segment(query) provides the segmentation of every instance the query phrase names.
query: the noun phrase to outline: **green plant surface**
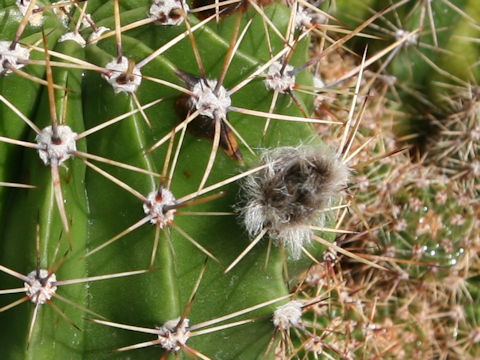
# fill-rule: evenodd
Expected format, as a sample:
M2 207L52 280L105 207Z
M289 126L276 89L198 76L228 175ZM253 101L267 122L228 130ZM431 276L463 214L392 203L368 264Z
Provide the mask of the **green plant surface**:
M34 269L36 261L35 241L39 227L41 268L51 267L58 243L57 259L66 256L57 273L57 279L72 279L148 268L155 235L155 226L148 223L109 246L85 258L86 253L144 217L141 201L90 168L76 156L60 167L61 184L70 231L72 249L68 245L69 236L62 223L54 194L50 169L39 161L36 150L0 143L0 175L2 179L27 183L38 187L30 190L2 189L0 201L2 213L0 229L1 245L0 264L24 274ZM13 325L0 329L2 359L148 359L161 356L162 349L153 347L112 354L113 349L150 340L156 337L99 325L85 319L98 317L86 312L84 307L114 322L153 328L182 314L206 257L175 229L169 226L167 238L162 230L153 272L131 277L62 287L58 293L83 307L77 308L56 299L52 300L82 330L77 330L48 305L41 305L31 341L27 344L28 330L34 304L28 302L1 314L2 323ZM250 241L235 216L205 216L178 214L174 223L222 261L222 266L210 259L189 315L191 325L287 295L288 291L282 272L286 255L274 246L265 267L268 241L264 240L229 273L223 276L224 269ZM162 172L168 143L148 155L145 151L181 121L175 109L175 102L180 92L144 79L136 94L141 105L163 97L161 102L145 111L153 126L149 128L140 114L133 115L78 142L77 149L156 172ZM114 94L110 85L95 70L59 68L53 70L54 83L69 89L67 98L65 91L55 90L56 114L60 120L65 112L65 122L77 133L137 108L130 94ZM214 359L262 359L274 331L270 318L274 304L242 317L264 316L255 323L192 338L188 345ZM261 136L266 119L229 112L229 120L254 150L284 145L295 146L312 138L313 128L307 123L273 120L266 136ZM242 15L241 30L252 17L252 23L228 70L224 83L228 90L270 59L262 19L251 9ZM170 188L177 198L195 192L202 177L213 142L186 133ZM41 128L50 123L47 88L12 73L0 78L0 93ZM218 78L228 48L236 14L216 25L212 23L194 33L207 78ZM175 28L150 24L122 33L123 53L138 62L181 32L185 31L185 25ZM185 86L175 73L175 68L199 75L188 36L144 67L141 73ZM50 31L46 25L56 21L53 15L44 26L49 51L55 51L102 66L117 56L114 37L83 48L71 41L57 43L61 30ZM231 97L234 106L268 112L272 97L262 79L258 77ZM256 165L256 159L240 144L244 159L243 165L219 150L207 186L237 174ZM157 189L162 182L158 177L133 172L96 162L97 165L144 195ZM12 111L0 105L0 136L34 142L35 134ZM227 193L221 198L184 210L230 212L237 201L238 184L234 183L220 188ZM113 2L89 1L87 11L98 26L114 27ZM149 1L121 1L121 24L128 24L145 16ZM265 12L283 34L291 11L281 3L265 8ZM274 113L301 117L302 113L288 95L280 94ZM19 19L8 15L12 2L4 2L2 39L11 40ZM308 38L299 42L289 63L299 66L307 61ZM40 39L42 28L29 28L20 41L29 45ZM0 278L2 289L20 287L22 283L3 274ZM45 65L27 65L23 70L40 78L44 77ZM284 43L276 34L269 34L274 55L283 49ZM307 69L297 76L297 81L308 85L312 81ZM298 95L305 108L310 108L311 96ZM2 306L18 298L16 294L2 297ZM44 59L44 53L32 52L34 58ZM198 23L194 15L188 15L191 25ZM300 267L305 268L310 263L304 260ZM63 61L53 55L51 61ZM180 351L179 358L189 358Z
M57 218L57 211L49 168L40 163L36 152L27 150L23 154L22 176L30 180L39 188L8 195L13 199L9 203L8 211L4 216L4 221L12 226L2 226L2 264L26 274L35 268L35 241L37 234L37 223L39 228L41 268L51 268L54 264L53 254L60 239L61 249L56 261L65 253L67 239L63 230L61 221ZM41 310L29 348L25 346L28 322L34 308L23 305L24 309L15 309L10 313L6 313L12 326L3 333L2 340L4 351L7 357L26 359L76 356L74 350L82 341L81 333L72 332L72 326L67 322L58 320L58 314L50 308ZM63 192L72 228L71 239L75 249L85 248L87 239L87 199L84 185L85 167L81 162L74 162L66 169L62 169L62 178L65 179ZM80 95L81 85L81 72L60 69L54 73L56 83L69 88L72 92L68 100L67 120L70 125L79 130L83 129L82 103ZM87 269L84 261L67 261L61 266L58 276L70 278L80 278L87 276ZM39 106L35 110L33 117L40 128L48 125L50 116L46 91L38 93ZM86 286L69 288L68 298L77 303L83 304L87 298ZM64 43L57 46L55 50L81 57L75 44ZM68 315L75 323L81 323L85 314L77 309L69 307ZM62 98L55 102L58 110L67 105ZM23 125L18 118L10 116L3 119ZM44 339L54 339L58 345L53 350L51 342ZM79 142L78 150L86 149L84 142ZM48 325L53 323L58 325L52 327ZM17 255L21 248L22 256ZM33 135L27 135L29 140Z

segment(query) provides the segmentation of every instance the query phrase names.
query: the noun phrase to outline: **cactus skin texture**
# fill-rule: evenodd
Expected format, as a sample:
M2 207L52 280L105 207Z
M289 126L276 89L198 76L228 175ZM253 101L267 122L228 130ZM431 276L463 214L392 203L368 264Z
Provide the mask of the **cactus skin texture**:
M1 240L0 264L23 274L35 269L37 228L40 242L40 268L51 268L57 243L59 247L55 261L64 260L56 273L58 279L72 279L148 268L155 235L155 226L146 224L113 244L85 258L85 253L117 234L144 216L141 201L88 167L76 156L60 166L60 178L72 245L69 250L67 232L60 216L53 189L50 168L41 163L35 150L1 142L0 147L0 174L2 181L12 181L34 185L34 190L0 188ZM206 256L174 229L169 229L171 245L162 230L153 272L132 277L62 287L58 294L78 304L80 308L56 299L51 300L82 330L76 329L47 304L40 307L31 339L27 345L29 324L35 305L28 302L2 313L0 339L1 359L142 359L161 358L161 348L153 347L112 354L113 349L148 340L153 336L97 325L85 319L99 317L86 312L86 308L112 321L153 328L182 314ZM268 267L264 269L267 245L265 240L227 275L223 275L224 267L210 260L188 318L194 324L288 294L282 272L285 257L277 247L271 252ZM149 129L140 113L78 141L76 149L157 172L162 172L168 142L149 154L144 152L181 121L175 109L175 101L181 92L144 79L136 94L141 105L163 97L164 101L144 111L152 124ZM63 119L77 133L137 108L131 95L123 93L116 94L100 73L80 66L76 69L53 66L53 83L70 91L55 90L55 105L58 119ZM215 359L253 359L262 357L274 331L269 317L275 307L271 305L245 317L267 315L253 324L192 338L187 345ZM225 264L231 262L248 243L248 237L234 216L177 215L175 223ZM42 48L42 30L49 50L102 67L118 55L114 36L83 48L73 41L58 41L63 34L74 30L76 21L68 21L65 27L51 10L45 10L43 26L27 26L19 41L23 44L36 44ZM261 136L266 119L230 112L229 119L253 150L281 145L296 146L312 136L312 127L306 123L273 120L265 137ZM270 59L262 18L251 8L241 15L240 31L253 19L243 41L235 53L224 82L227 89L238 83ZM0 94L41 129L51 123L47 87L15 74L4 74L0 79ZM170 189L178 197L196 192L209 157L212 141L195 137L187 131ZM218 78L236 21L234 14L203 26L194 33L207 78ZM184 23L178 27L149 24L122 33L123 55L138 62L187 29ZM185 86L175 72L175 68L200 76L190 41L187 37L142 68L143 74ZM232 96L233 106L268 112L272 96L261 78L257 78ZM245 160L243 165L219 149L207 186L246 170L255 161L244 145L239 144ZM95 164L146 196L162 183L159 178L100 163ZM11 139L35 141L35 133L4 104L0 104L0 135ZM83 5L97 26L115 27L113 0L79 2L70 13L77 20ZM13 39L21 18L13 1L0 1L1 39L9 42ZM143 0L123 0L119 3L121 24L126 25L145 18L151 3ZM236 201L237 184L222 187L225 196L187 210L229 212ZM281 33L285 33L291 10L281 3L263 9ZM288 95L280 94L274 113L278 114L303 116ZM289 63L298 67L307 60L308 38L298 42ZM40 65L27 65L21 70L45 80L47 67L44 62ZM22 287L20 281L2 273L0 280L1 289ZM284 43L277 35L269 34L273 55L282 50ZM312 77L305 70L297 75L297 83L309 84ZM18 294L2 295L2 307L18 298ZM45 60L44 51L32 51L31 59ZM300 95L299 100L306 108L310 108L311 97ZM195 14L188 14L191 27L200 22ZM79 32L86 40L92 31L88 26ZM69 62L51 54L51 61ZM38 1L39 8L49 4L44 1ZM179 351L179 358L188 357Z

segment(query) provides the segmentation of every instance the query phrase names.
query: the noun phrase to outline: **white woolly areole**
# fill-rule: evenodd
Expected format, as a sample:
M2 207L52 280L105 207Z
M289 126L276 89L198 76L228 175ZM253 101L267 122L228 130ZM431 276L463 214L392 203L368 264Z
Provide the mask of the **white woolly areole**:
M16 69L20 69L25 65L20 62L29 60L30 51L17 43L14 49L10 50L11 41L0 41L0 73L4 73L8 74L12 72L10 69L12 67Z
M106 32L110 30L110 28L103 26L101 26L89 36L88 41L88 42L92 44L96 44L97 43L97 39Z
M323 354L323 343L321 337L318 336L314 336L309 338L305 344L305 349L306 351L315 353L319 355Z
M171 25L175 26L179 25L184 22L184 17L180 15L180 11L188 12L189 8L188 4L183 0L155 0L151 6L149 10L150 18L154 19L158 23L165 25Z
M480 161L476 160L470 163L470 168L474 176L480 176Z
M168 321L164 323L162 327L159 327L158 338L163 349L173 352L177 352L181 349L181 345L185 345L191 335L190 331L188 330L189 326L189 319L185 318L180 326L177 326L181 318L179 317Z
M294 67L290 65L286 65L283 70L283 72L281 72L283 66L280 62L276 61L270 66L267 73L267 77L265 82L267 89L271 89L283 93L285 93L293 88L295 84L295 77L293 74Z
M62 42L70 40L75 42L81 46L81 47L85 47L86 46L86 42L84 38L77 32L78 33L73 32L69 32L64 34L60 37L59 42Z
M69 20L68 14L71 10L72 4L63 6L63 9L59 7L54 7L53 10L58 19L61 21L63 26L67 27ZM69 0L63 0L54 3L51 5L56 5L60 4L71 1Z
M164 207L169 206L176 205L176 199L171 191L164 188L158 190L160 191L156 191L149 193L143 205L144 212L150 216L150 222L153 224L158 224L160 228L164 227L174 219L175 209L172 209L165 211Z
M416 44L418 40L418 34L415 34L411 36L402 44L405 46L411 46ZM401 29L398 29L395 33L395 38L397 41L409 35L410 33L409 31Z
M39 13L33 13L30 15L29 22L30 25L36 27L42 25L43 21L44 18L42 12L37 12ZM26 13L29 6L30 0L16 0L16 5L23 16L25 16ZM34 5L33 9L38 9L38 5Z
M57 288L55 284L57 280L55 274L51 274L49 277L49 271L44 269L40 269L37 277L37 271L35 270L29 273L26 277L30 280L23 282L26 290L26 294L30 299L33 303L42 305L49 300L55 295Z
M480 140L480 126L476 126L475 128L470 131L470 136L472 140L476 141Z
M313 20L309 10L308 10L304 7L299 5L297 9L297 11L295 15L296 27L298 29L304 29L309 27L312 26Z
M217 116L220 118L225 118L228 110L231 104L231 99L226 89L222 86L220 86L216 94L214 91L217 84L217 80L208 79L206 80L202 79L193 86L192 91L193 95L191 99L192 104L196 109L200 111L200 115L208 116L213 119Z
M126 57L122 57L120 63L115 59L105 65L105 68L109 70L108 74L101 75L111 84L113 88L115 93L124 92L131 93L135 92L141 83L141 74L140 69L135 66L131 75L128 79L125 79L125 74L128 69L129 61Z
M298 327L300 319L302 315L302 308L303 304L299 301L291 301L286 304L278 307L277 307L273 315L273 323L275 327L281 330L287 330L291 327Z
M71 127L64 125L59 125L57 128L57 133L58 139L53 138L53 133L52 126L48 126L43 129L40 134L37 135L36 140L37 144L41 147L38 150L39 156L45 165L59 165L70 158L76 150L76 138L78 134L72 131Z
M336 250L334 249L328 249L324 252L323 256L323 260L326 261L333 262L337 260L338 259L338 255ZM333 244L338 246L336 242L334 240Z

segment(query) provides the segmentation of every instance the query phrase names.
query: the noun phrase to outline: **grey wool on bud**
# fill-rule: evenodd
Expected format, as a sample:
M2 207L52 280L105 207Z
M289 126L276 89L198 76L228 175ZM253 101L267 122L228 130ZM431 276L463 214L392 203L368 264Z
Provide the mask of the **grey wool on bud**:
M261 164L267 164L266 168L246 178L242 185L242 200L237 209L240 213L245 227L250 236L255 236L267 227L269 237L288 248L292 257L299 259L302 247L310 242L312 232L310 226L323 226L325 209L331 204L333 199L345 188L349 172L348 167L337 158L335 154L324 147L306 146L295 147L282 147L265 151L261 157Z

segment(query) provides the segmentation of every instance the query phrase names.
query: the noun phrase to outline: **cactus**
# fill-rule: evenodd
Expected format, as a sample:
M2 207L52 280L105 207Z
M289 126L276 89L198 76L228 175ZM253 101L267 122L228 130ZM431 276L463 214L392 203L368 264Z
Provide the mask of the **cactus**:
M344 283L337 287L334 296L343 307L354 307L353 313L344 312L340 318L346 323L355 322L349 330L364 348L360 353L354 341L342 336L326 336L322 340L325 350L331 340L337 352L347 348L349 355L400 358L435 358L474 359L479 355L477 332L478 266L478 207L475 200L478 196L478 146L475 140L478 121L476 91L478 80L476 64L471 60L479 49L473 38L477 36L478 16L475 2L449 1L427 2L397 1L395 10L389 11L363 33L381 37L368 41L372 59L390 44L397 42L396 55L378 62L366 76L369 96L359 131L364 138L375 136L366 148L376 162L359 156L351 165L358 170L351 186L353 215L346 227L366 232L339 240L371 254L366 257L392 269L392 273L351 267L338 261ZM344 2L338 1L338 12L331 12L347 22L362 23L369 15L386 7L384 2L369 2L371 9L358 2L348 2L348 6L362 8L364 13L349 11ZM326 100L322 106L338 109L342 99L338 98L332 107ZM308 276L316 280L325 270L321 268ZM415 42L406 39L400 44L402 36L415 33ZM365 41L358 37L356 47L365 46ZM323 289L331 283L322 281Z
M0 343L4 359L192 358L231 359L475 358L479 356L478 299L478 100L475 37L479 27L476 1L354 1L277 3L244 1L233 4L146 0L52 2L28 0L0 1L2 28L0 42L0 320L9 326L0 328ZM461 61L457 58L459 41L469 45Z
M267 302L256 311L244 311L243 318L259 318L252 324L173 341L173 345L132 350L135 354L120 352L113 358L147 358L177 353L183 358L199 354L213 358L256 358L264 355L273 330L269 316L288 292L282 272L287 255L276 247L268 253L266 240L224 276L225 267L250 240L232 212L237 199L236 176L245 176L255 165L261 149L283 145L298 146L313 136L310 113L312 97L296 90L311 85L311 74L299 69L288 85L278 85L283 71L268 66L285 63L288 73L307 62L308 33L288 27L291 9L282 3L262 8L241 8L226 17L222 12L217 25L215 14L191 12L182 2L173 2L167 11L164 3L145 1L87 1L55 4L42 1L3 1L1 9L2 24L1 133L1 180L31 185L34 189L1 188L2 290L25 287L28 297L19 297L15 289L2 292L2 322L12 325L1 330L2 359L90 359L106 357L110 351L153 339L100 323L105 320L153 329L169 338L178 335L181 322L187 335L199 323ZM292 265L291 275L308 265L304 259ZM195 299L188 300L195 287Z

